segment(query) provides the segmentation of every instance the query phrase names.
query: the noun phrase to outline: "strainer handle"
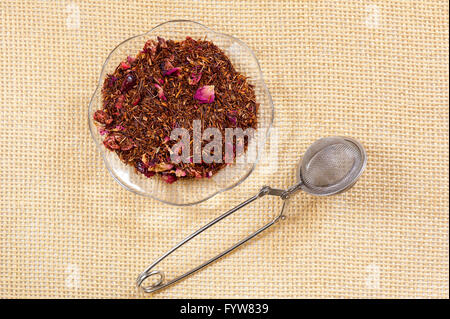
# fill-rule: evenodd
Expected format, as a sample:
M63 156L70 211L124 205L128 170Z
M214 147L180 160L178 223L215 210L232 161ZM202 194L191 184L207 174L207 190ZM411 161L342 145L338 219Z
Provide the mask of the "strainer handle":
M279 189L275 189L264 185L257 194L216 218L184 239L163 255L148 267L138 276L136 284L139 287L146 293L151 293L160 290L181 280L198 271L224 256L256 236L277 222L281 219L285 219L283 215L286 204L286 191ZM219 254L200 265L192 269L180 276L167 282L164 282L165 277L163 272L156 270L151 271L154 267L176 250L192 239L218 222L229 216L241 208L266 195L280 196L283 200L281 211L273 220L266 224L256 231ZM143 286L143 282L148 278L155 275L160 276L154 285Z

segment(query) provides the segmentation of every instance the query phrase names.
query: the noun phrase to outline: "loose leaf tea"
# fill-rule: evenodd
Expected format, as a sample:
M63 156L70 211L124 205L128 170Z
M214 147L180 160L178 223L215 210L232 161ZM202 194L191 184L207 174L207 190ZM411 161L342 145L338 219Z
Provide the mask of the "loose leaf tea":
M130 56L123 60L112 74L107 75L102 87L103 108L93 115L100 133L104 138L103 143L106 148L116 153L122 161L135 167L136 171L148 177L159 175L166 183L174 183L177 179L198 178L209 178L228 164L223 160L207 163L201 159L199 163L193 160L194 149L190 148L189 161L173 162L173 147L178 141L170 140L171 132L177 128L184 128L193 136L193 123L200 120L202 133L206 128L217 128L224 138L226 128L256 129L258 105L255 100L254 89L245 76L237 72L224 52L210 41L193 39L188 37L183 41L166 40L158 37L157 41L149 40L135 58ZM230 148L223 140L221 159L225 159L225 150ZM201 147L205 146L210 141L201 141ZM244 150L248 145L248 140L244 140ZM194 143L191 139L189 147Z

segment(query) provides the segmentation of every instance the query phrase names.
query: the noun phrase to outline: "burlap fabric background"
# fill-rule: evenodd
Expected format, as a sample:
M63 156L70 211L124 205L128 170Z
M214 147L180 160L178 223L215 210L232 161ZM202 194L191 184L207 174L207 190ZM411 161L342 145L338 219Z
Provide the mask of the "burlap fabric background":
M301 193L291 201L286 220L224 260L154 297L331 297L342 298L365 297L448 297L448 1L282 1L218 1L211 3L200 1L2 1L0 5L0 86L1 234L0 297L143 297L134 287L134 279L149 263L179 240L212 218L256 192L264 183L276 187L288 187L293 183L296 162L311 142L322 136L345 135L356 138L366 146L369 158L366 173L350 192L334 197L320 199ZM273 96L276 112L269 159L273 164L262 163L243 184L200 205L186 208L173 207L132 194L119 186L107 172L88 132L87 107L105 57L119 42L165 21L179 18L199 21L216 30L237 36L254 50L262 66L267 84ZM274 199L265 199L213 230L161 266L170 276L179 273L241 237L277 213L279 202Z

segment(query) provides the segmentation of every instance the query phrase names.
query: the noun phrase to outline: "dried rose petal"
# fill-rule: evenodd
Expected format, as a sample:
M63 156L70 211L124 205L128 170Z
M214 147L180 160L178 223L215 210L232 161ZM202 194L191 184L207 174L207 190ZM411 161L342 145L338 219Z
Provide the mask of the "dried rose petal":
M131 64L136 60L136 58L129 56L127 58L128 63Z
M164 72L163 75L168 76L173 75L171 74L178 75L179 75L181 71L181 68L177 67L173 67L175 68L172 68Z
M194 97L200 103L213 103L214 101L215 96L214 93L214 86L212 85L208 86L204 86L198 89L195 94Z
M159 84L163 85L164 84L164 80L160 78L156 79L157 82L159 82Z
M121 62L121 63L120 65L123 70L129 69L130 67L130 65L129 64L125 62Z
M164 181L169 184L171 184L175 182L176 180L177 182L177 177L175 175L171 174L163 174L161 177L163 181Z
M125 130L125 127L121 126L122 125L117 125L114 129L114 130L119 131Z
M166 143L170 141L170 139L167 135L164 139L164 143Z
M158 96L161 100L166 101L167 99L164 94L163 88L159 85L158 84L154 84L155 88L157 88L158 92Z
M94 120L102 124L110 124L113 120L111 116L109 114L102 110L97 110L94 114L93 116Z
M190 85L194 85L197 84L200 80L202 76L202 72L198 72L200 73L191 73L191 75L189 79L188 78L188 82Z
M177 168L175 172L175 175L178 177L182 177L186 176L186 172L184 170Z

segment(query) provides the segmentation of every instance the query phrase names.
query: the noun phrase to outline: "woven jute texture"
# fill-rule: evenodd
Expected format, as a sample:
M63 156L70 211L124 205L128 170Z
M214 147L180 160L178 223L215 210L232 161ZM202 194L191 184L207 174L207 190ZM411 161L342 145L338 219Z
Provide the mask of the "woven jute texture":
M0 4L0 161L1 166L0 209L0 296L4 298L91 298L261 297L286 298L445 298L448 294L448 1L213 1L14 1L2 0ZM253 49L260 63L275 105L275 117L267 163L261 163L244 183L199 205L188 207L173 207L126 191L108 174L89 134L87 108L105 58L118 43L168 20L190 19L241 39ZM263 185L285 188L295 183L295 167L302 154L315 139L331 135L342 135L356 138L365 146L368 154L367 170L353 189L338 196L322 198L300 193L290 201L286 219L221 261L172 287L154 295L143 295L134 286L135 278L147 265L181 239L220 213L252 195ZM260 226L278 213L281 203L275 198L264 198L206 233L160 265L169 279L211 256Z

